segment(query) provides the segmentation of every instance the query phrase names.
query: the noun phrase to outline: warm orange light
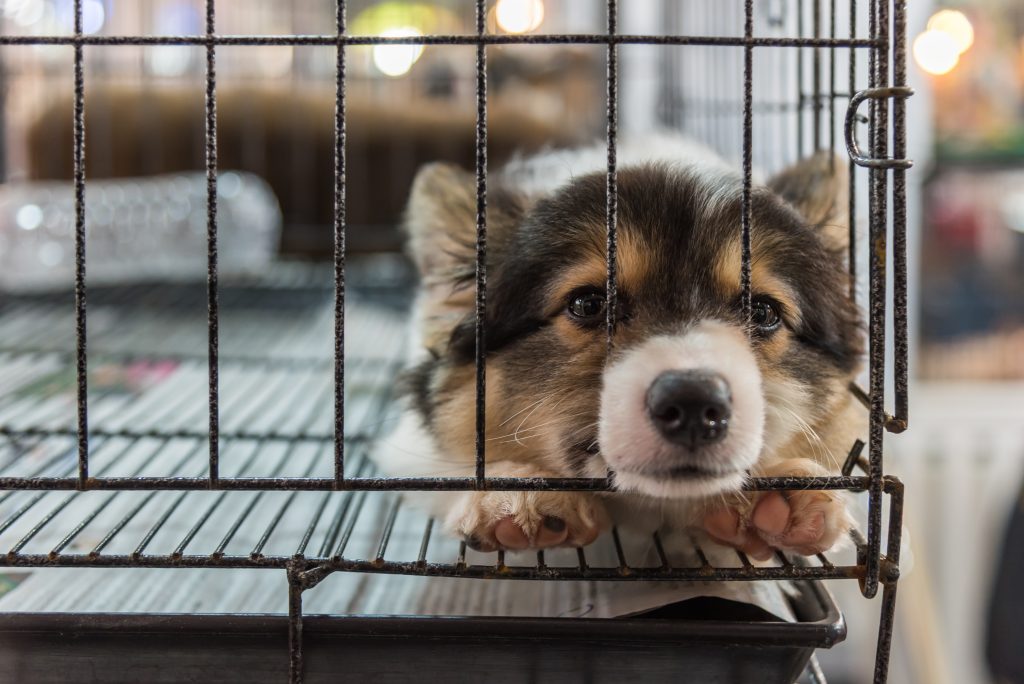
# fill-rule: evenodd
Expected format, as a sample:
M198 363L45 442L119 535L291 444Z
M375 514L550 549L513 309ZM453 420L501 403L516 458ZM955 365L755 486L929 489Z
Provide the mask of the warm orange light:
M375 66L384 74L391 77L401 76L410 71L425 49L422 44L378 44L373 47L372 54ZM381 32L382 37L417 37L422 35L421 31L416 28L407 26L388 29Z
M962 12L954 10L943 10L934 14L927 23L927 29L943 32L951 36L957 46L959 53L962 54L971 47L974 41L974 31L970 22Z
M937 30L927 30L916 37L913 43L913 52L915 60L922 70L933 75L942 75L951 71L959 61L960 50L954 38L948 33Z
M495 16L498 26L506 32L517 34L529 32L539 27L544 18L544 6L542 0L500 0L495 7Z

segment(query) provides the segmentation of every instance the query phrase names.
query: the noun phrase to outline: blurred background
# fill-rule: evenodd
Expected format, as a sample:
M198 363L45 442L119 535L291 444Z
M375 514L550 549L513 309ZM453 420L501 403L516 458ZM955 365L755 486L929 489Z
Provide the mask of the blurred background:
M886 439L887 468L907 482L906 544L890 682L995 682L1024 680L1009 622L990 629L990 607L1024 611L1022 593L1006 580L995 592L998 570L1024 541L1006 542L1010 516L1019 507L1024 456L1024 6L1018 0L966 0L952 3L910 2L908 78L918 94L908 101L910 266L911 274L911 429ZM205 277L204 47L170 45L85 48L86 170L90 284ZM221 268L226 279L260 272L276 264L330 260L333 248L335 49L326 45L217 48L217 85ZM472 46L377 46L349 48L346 80L348 250L394 276L402 267L372 258L402 248L397 225L416 168L439 158L473 168L476 52ZM60 291L73 281L72 116L72 47L55 45L0 46L0 294ZM489 161L494 168L519 153L602 140L605 128L605 48L598 45L509 45L488 48ZM739 164L741 157L742 48L629 45L620 47L621 136L663 128L683 131ZM842 120L850 90L867 87L867 57L863 50L757 49L754 71L754 165L763 177L817 148L843 149ZM472 0L422 2L355 0L347 4L349 33L396 36L474 33ZM84 32L102 35L196 35L206 30L200 0L84 0ZM743 2L635 0L620 4L620 32L736 36L743 33ZM328 34L334 31L334 0L219 2L216 31L223 34ZM852 14L845 0L756 0L757 36L867 36L867 2ZM604 1L501 0L489 3L488 30L499 34L603 32ZM832 682L868 682L873 665L878 602L863 602L852 583L835 583L851 632L846 644L820 657ZM73 0L0 0L0 34L18 36L71 34ZM866 230L866 173L857 171L859 231Z

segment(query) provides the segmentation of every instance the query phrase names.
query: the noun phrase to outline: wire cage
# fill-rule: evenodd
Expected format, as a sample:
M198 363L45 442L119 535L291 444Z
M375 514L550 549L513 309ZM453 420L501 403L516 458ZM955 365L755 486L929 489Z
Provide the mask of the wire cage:
M903 485L883 469L883 433L904 431L907 421L906 122L906 8L903 0L765 2L748 1L714 16L716 31L693 33L689 3L661 3L665 34L622 34L617 1L607 0L604 32L506 35L488 29L486 0L475 0L473 33L393 37L351 34L345 1L336 2L335 24L320 34L240 35L218 33L216 0L205 0L204 30L193 35L90 35L83 30L83 0L73 0L73 31L66 35L1 35L4 51L52 44L73 48L74 307L55 294L0 295L0 507L0 540L12 540L0 564L7 567L265 569L287 575L290 680L303 679L305 647L303 605L303 595L335 572L536 580L857 580L866 599L882 592L874 678L886 681L899 569ZM620 70L620 51L638 45L658 50L657 122L709 141L743 166L741 305L749 315L751 195L755 168L815 149L846 148L850 167L850 297L856 297L858 259L867 256L869 367L867 387L850 386L870 417L867 441L854 443L840 475L815 478L755 478L747 490L821 489L867 493L865 532L853 531L856 558L846 562L821 555L802 563L780 554L769 568L753 564L740 552L735 566L714 567L697 546L698 565L677 564L655 534L656 563L634 564L615 532L611 562L597 562L580 548L568 562L555 563L541 551L530 563L507 563L502 551L483 562L462 544L443 562L427 557L439 538L431 519L400 559L389 553L396 521L406 514L401 492L421 490L609 490L610 480L571 478L532 480L488 477L485 452L488 130L488 49L508 44L570 44L596 46L605 56L607 291L611 303L616 296L617 182L620 94L632 75ZM366 457L391 407L390 387L402 367L402 303L409 284L401 271L367 286L359 262L347 260L346 71L349 48L370 45L461 45L475 48L476 296L476 469L474 477L380 477ZM86 87L84 53L122 46L196 46L205 52L205 189L206 287L167 283L126 288L91 284L87 276ZM333 268L281 267L260 278L220 278L217 49L234 47L319 46L335 51ZM108 362L131 363L149 375L170 359L183 371L136 403L125 400L96 408L98 396L118 398L116 387L97 380L96 369ZM51 389L30 395L20 391L66 364L75 371ZM350 548L354 528L372 518L377 542L364 549ZM155 331L170 312L182 315L174 336ZM867 204L867 244L855 239L862 200ZM57 393L73 388L74 424ZM73 335L61 338L66 313L73 312ZM706 85L731 79L733 87L707 93ZM613 303L606 323L608 344L614 337ZM782 144L768 144L776 131L786 134ZM187 352L201 339L206 353ZM113 501L126 503L111 516Z

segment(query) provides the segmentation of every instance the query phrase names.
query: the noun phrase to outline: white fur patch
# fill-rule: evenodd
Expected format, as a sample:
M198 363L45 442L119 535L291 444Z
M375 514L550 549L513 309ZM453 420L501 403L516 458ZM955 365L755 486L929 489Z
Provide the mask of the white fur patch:
M579 176L607 170L608 156L606 143L601 142L590 146L576 149L553 150L525 158L516 158L509 162L501 172L501 181L531 197L537 197L549 195ZM669 132L663 132L639 137L622 139L617 146L617 164L619 169L646 163L668 163L681 170L693 170L698 179L707 180L708 188L727 187L738 187L736 183L715 182L723 177L738 178L735 170L710 149L688 138Z
M605 371L601 400L599 435L602 456L614 472L618 490L666 498L683 498L707 496L739 488L745 476L745 471L755 464L761 452L764 438L765 408L760 372L746 336L739 328L709 319L681 334L657 336L630 350ZM726 438L684 461L680 448L664 440L648 418L646 393L656 377L667 370L712 370L726 379L732 392L732 413ZM694 464L721 474L716 477L692 478L673 478L663 474L674 466Z

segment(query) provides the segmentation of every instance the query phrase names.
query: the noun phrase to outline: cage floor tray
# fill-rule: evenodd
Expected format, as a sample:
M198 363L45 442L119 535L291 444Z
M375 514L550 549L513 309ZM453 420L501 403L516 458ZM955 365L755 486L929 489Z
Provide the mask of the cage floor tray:
M304 620L305 681L446 682L563 682L567 681L618 682L643 672L643 682L767 683L796 682L816 648L828 648L845 638L846 626L830 595L818 582L804 582L793 604L798 623L774 621L757 608L718 599L696 599L628 618L597 620L578 618L386 617L307 615ZM152 615L35 613L3 615L0 619L0 660L6 664L0 680L44 682L145 682L198 681L281 682L287 677L287 617L267 615Z

